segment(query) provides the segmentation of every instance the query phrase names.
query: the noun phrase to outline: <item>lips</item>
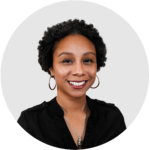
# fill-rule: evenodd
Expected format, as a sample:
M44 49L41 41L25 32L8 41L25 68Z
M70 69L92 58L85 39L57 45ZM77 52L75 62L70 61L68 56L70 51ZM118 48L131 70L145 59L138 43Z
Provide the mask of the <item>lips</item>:
M68 84L74 89L81 89L86 85L88 80L79 80L81 81L74 80L74 84L72 84L72 81L68 81ZM81 84L78 84L82 82L84 82L84 83L80 85ZM71 82L71 83L70 84L70 82ZM76 84L75 85L75 83L76 83Z

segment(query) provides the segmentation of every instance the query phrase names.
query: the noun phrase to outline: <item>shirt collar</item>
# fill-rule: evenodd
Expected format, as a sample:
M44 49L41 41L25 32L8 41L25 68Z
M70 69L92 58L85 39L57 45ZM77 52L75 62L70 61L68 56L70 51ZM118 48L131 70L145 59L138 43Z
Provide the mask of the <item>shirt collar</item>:
M56 116L63 117L64 116L64 112L58 103L57 104L56 96L51 100L52 106L51 104L50 111L51 111L53 115L58 115ZM87 104L90 110L90 117L94 118L98 117L97 116L95 109L94 102L93 103L94 99L91 99L87 94L86 97Z

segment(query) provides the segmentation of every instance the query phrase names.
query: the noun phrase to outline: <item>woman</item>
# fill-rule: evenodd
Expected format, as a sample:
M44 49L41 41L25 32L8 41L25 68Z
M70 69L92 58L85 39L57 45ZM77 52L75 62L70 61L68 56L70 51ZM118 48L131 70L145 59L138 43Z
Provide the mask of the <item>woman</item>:
M110 104L96 99L93 99L86 95L86 91L90 88L97 88L100 82L98 77L96 74L100 69L100 67L105 67L106 55L106 47L97 30L93 26L92 24L86 24L84 20L73 19L75 20L69 20L55 25L50 28L44 33L44 37L39 41L38 52L39 50L38 61L42 69L50 74L49 87L53 91L57 86L57 96L49 101L28 109L22 112L17 122L30 134L39 140L50 145L61 148L70 149L82 149L94 147L105 143L116 137L126 129L124 118L119 109L114 104ZM50 78L54 78L56 82L54 89L50 83ZM92 87L92 86L97 76L98 82L97 87Z

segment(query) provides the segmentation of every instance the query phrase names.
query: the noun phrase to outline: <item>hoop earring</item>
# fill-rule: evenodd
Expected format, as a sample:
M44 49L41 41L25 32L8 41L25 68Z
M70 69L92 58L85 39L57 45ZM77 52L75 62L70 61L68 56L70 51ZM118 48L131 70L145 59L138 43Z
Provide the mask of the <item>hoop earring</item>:
M98 85L95 87L89 87L93 89L94 89L98 87L100 83L99 78L97 75L96 76L98 79ZM49 79L49 84L48 84L50 89L53 90L55 89L57 84L54 85L56 86L52 89L50 85L50 83L51 75Z
M94 89L98 87L100 83L99 78L97 75L96 76L98 79L98 85L95 87L89 87L93 89Z
M50 85L50 83L51 75L49 79L49 84L48 84L50 89L53 90L55 89L57 84L54 85L56 86L52 89Z

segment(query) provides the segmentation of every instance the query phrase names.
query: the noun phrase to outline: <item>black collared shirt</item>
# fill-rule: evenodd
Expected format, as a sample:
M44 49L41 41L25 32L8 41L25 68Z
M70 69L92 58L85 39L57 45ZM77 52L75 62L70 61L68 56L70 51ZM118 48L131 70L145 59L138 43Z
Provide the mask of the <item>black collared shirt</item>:
M73 139L69 130L63 117L64 116L64 112L63 111L59 105L56 100L56 96L53 99L47 102L44 101L42 104L33 107L25 110L23 111L22 112L17 122L31 135L37 139L49 145L56 147L67 149L78 149ZM90 97L86 95L86 98L88 106L91 112L89 117L87 123L84 139L82 149L91 148L105 143L113 139L123 132L126 128L124 118L122 114L118 108L113 104L107 103L106 102L95 99L91 99Z

